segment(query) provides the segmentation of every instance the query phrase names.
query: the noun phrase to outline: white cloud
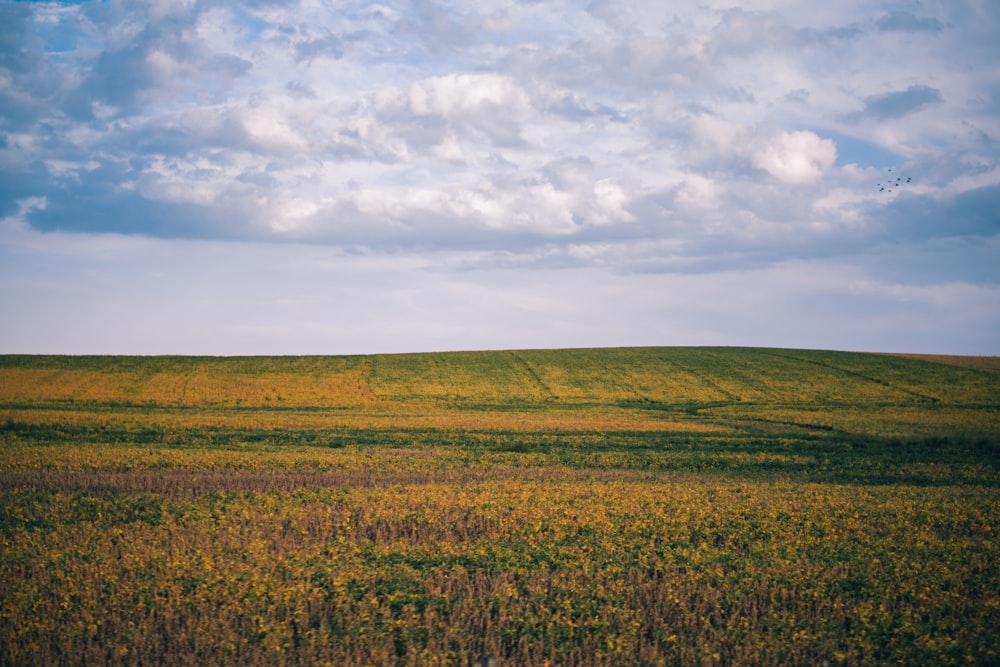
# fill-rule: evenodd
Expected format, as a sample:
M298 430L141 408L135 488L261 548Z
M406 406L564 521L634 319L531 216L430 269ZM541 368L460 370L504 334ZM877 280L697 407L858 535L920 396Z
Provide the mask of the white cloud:
M712 179L694 174L684 180L675 199L678 205L688 212L715 208L722 191L721 186Z
M449 75L416 82L407 89L407 99L409 110L418 115L438 114L448 116L465 113L473 113L496 107L515 113L526 105L526 95L507 77L495 74L449 74Z
M636 217L627 210L629 197L621 185L617 184L611 179L602 179L594 185L595 210L591 217L594 223L600 225L607 225L625 222L634 221Z
M433 154L437 157L445 161L460 164L465 163L463 149L458 139L453 132L449 132L445 136L442 141L433 147Z
M745 132L744 128L739 124L703 113L692 118L690 122L692 145L702 147L714 156L729 151L738 137Z
M796 132L783 132L768 142L752 156L755 165L765 170L780 181L791 184L815 183L836 161L836 147L831 139L823 139L808 130Z
M239 177L256 162L247 154L229 154L223 163L216 155L207 154L188 158L156 157L144 170L137 183L140 193L153 200L174 203L185 203L211 206L219 203L221 199L230 194L245 197L252 196L252 189L239 181Z
M89 160L82 162L55 159L45 160L45 165L49 172L54 176L62 178L68 178L80 183L79 171L93 171L99 167L100 163L94 160Z
M34 211L44 211L48 205L47 197L30 197L15 202L17 212L0 219L0 231L11 234L13 239L21 237L26 233L30 233L31 228L26 218Z
M306 151L308 146L305 140L291 127L288 119L277 109L273 107L256 107L244 111L241 115L241 123L251 141L264 148L277 151Z
M459 139L499 146L520 145L522 116L529 106L528 95L507 76L491 73L487 74L455 74L418 80L405 87L391 87L377 91L372 96L375 115L388 128L395 128L411 147L419 151L428 148L440 153L439 147L446 142ZM446 153L446 159L453 159L452 155Z

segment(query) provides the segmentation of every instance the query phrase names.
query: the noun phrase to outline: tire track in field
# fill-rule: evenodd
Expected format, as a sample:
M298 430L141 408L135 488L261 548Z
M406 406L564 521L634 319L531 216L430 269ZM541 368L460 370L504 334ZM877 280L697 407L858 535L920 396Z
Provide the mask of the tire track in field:
M528 375L541 390L544 397L555 400L559 398L549 386L545 383L532 366L520 353L510 350L509 354L520 366L524 368Z
M182 378L179 402L182 406L186 404L189 386L191 382L194 373L194 369L189 369L183 374Z
M361 358L359 362L361 366L359 373L359 377L363 382L369 393L377 403L386 398L385 393L378 379L379 373L379 360L378 355L368 355ZM375 390L377 386L380 390Z
M711 389L721 394L732 403L738 403L742 402L742 398L738 395L728 390L705 374L694 369L685 364L681 363L670 357L661 357L662 360L698 379Z
M352 370L356 368L356 385L361 403L368 405L374 404L379 402L380 398L375 392L372 386L372 377L374 372L372 360L368 357L358 357Z
M889 381L828 363L822 361L799 357L785 353L761 349L760 353L776 357L814 365L831 370L841 374L860 379L919 398L932 403L938 403L941 399L890 383Z

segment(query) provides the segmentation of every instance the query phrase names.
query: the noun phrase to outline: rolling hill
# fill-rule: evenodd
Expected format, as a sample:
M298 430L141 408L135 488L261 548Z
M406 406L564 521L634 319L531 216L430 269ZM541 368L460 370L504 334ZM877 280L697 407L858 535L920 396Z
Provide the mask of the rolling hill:
M733 422L784 422L822 428L862 428L866 430L1000 428L1000 373L959 365L950 360L862 353L754 348L678 348L674 347L458 352L359 356L254 357L0 356L0 416L28 418L39 412L98 416L116 411L137 418L185 418L196 422L257 421L294 427L437 424L476 427L660 430L674 428L732 427Z

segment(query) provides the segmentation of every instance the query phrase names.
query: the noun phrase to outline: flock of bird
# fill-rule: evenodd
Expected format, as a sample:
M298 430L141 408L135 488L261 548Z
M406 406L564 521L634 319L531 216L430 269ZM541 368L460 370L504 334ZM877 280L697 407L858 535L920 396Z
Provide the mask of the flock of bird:
M901 185L910 183L912 179L911 177L906 177L904 181L902 176L897 176L893 182L891 174L893 168L887 170L890 174L889 179L884 183L879 183L875 186L879 188L879 192L886 192L884 191L892 192L892 188L899 188Z

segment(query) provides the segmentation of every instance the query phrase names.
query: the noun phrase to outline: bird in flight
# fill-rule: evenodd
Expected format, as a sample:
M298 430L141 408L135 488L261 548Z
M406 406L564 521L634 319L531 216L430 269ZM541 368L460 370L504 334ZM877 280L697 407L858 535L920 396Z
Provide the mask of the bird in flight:
M903 185L908 184L912 182L912 177L905 177L897 175L896 177L891 176L883 183L877 183L876 186L879 192L892 192L894 188L898 189ZM893 168L888 168L888 174L892 172Z

